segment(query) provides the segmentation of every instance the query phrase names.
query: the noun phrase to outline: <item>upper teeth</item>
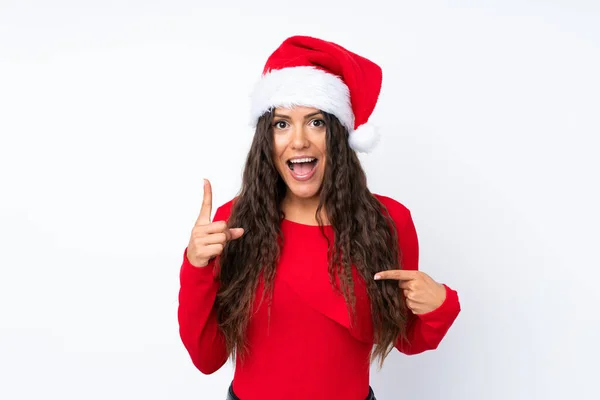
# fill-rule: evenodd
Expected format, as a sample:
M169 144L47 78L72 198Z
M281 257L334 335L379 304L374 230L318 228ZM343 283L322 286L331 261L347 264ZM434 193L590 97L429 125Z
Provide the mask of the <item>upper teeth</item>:
M311 162L315 160L315 158L301 158L297 159L293 159L289 161L292 163L298 163Z

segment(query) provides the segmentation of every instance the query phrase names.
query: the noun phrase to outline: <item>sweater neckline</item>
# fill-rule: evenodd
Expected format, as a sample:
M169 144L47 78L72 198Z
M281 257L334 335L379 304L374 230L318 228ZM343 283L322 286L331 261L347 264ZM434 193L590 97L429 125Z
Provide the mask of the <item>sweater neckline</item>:
M286 224L290 226L294 226L299 227L305 229L320 229L320 225L311 225L293 221L285 218L284 219L283 217L282 224ZM323 225L324 230L325 229L332 229L331 225Z

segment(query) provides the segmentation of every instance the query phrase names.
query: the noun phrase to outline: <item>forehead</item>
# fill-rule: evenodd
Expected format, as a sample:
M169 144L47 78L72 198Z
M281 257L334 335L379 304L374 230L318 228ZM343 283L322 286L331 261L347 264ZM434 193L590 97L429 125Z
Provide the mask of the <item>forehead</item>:
M291 117L303 117L303 116L316 113L321 112L321 110L312 107L302 106L293 106L289 107L279 107L275 108L274 113L277 115L283 115Z

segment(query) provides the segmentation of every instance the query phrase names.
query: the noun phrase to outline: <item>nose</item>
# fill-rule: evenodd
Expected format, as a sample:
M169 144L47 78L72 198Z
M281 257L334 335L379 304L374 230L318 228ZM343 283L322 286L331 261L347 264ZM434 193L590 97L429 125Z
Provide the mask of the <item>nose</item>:
M309 143L308 137L303 124L299 124L299 126L293 129L291 141L291 145L292 149L297 150L303 149L309 147Z

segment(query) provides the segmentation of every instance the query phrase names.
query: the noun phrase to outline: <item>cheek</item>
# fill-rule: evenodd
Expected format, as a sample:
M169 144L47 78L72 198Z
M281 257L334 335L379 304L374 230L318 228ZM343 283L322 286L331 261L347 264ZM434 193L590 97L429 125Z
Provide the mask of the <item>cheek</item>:
M323 139L318 143L318 148L321 153L322 153L323 157L324 158L325 158L327 154L327 150L326 141L327 140Z
M277 169L278 169L281 174L286 164L282 161L283 154L285 151L287 145L285 139L280 136L275 135L273 143L272 154L273 161Z
M287 140L285 136L283 135L274 135L273 146L273 153L275 157L279 159L285 150L287 146Z
M324 156L326 153L327 133L324 129L315 137L314 142L314 143L319 150Z

